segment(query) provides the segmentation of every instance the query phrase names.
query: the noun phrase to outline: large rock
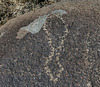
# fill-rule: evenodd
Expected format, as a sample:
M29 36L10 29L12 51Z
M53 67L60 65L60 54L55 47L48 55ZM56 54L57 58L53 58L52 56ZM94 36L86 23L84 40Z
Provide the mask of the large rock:
M73 2L67 1L63 3L62 2L37 10L35 13L31 12L23 15L19 17L13 19L9 21L3 26L0 29L0 87L99 87L100 85L100 45L99 41L100 27L100 5L98 0L98 2L94 1L90 0L92 1L87 1Z

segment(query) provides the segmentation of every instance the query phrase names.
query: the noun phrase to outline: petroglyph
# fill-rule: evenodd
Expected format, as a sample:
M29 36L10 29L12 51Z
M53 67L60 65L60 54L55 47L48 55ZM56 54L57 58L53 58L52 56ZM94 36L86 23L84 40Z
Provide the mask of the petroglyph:
M50 77L50 81L54 81L52 82L56 83L60 77L62 72L63 72L64 68L63 67L59 61L61 53L60 55L60 53L64 47L64 45L65 37L66 37L68 33L68 30L65 25L65 29L67 30L63 31L64 33L64 35L63 36L59 36L60 39L59 42L56 42L60 44L59 45L56 49L52 44L53 42L52 35L53 37L52 33L49 32L47 28L46 30L46 20L49 15L50 14L42 16L41 16L33 22L27 26L26 27L22 27L17 34L18 36L15 38L21 39L29 32L33 34L38 33L42 27L43 25L43 30L45 31L46 35L47 36L45 36L48 41L49 42L47 42L49 46L51 51L50 52L49 56L44 59L46 59L45 64L44 71L45 69L46 74ZM56 63L58 67L57 72L56 76L55 74L54 76L53 73L51 71L50 67L48 65L53 59L54 55L55 57ZM50 13L56 16L61 19L61 20L64 24L64 21L62 17L60 17L64 14L66 14L66 11L62 10L57 10L53 11ZM54 72L56 72L55 70Z
M53 42L52 36L52 33L49 32L47 28L46 30L46 22L43 27L43 29L47 35L46 37L48 41L49 46L51 50L49 56L44 59L46 59L45 64L45 68L44 68L46 72L46 74L51 78L49 79L55 83L57 82L60 77L62 72L63 72L64 68L63 67L60 63L59 61L61 53L60 55L60 53L64 47L64 45L65 37L66 37L68 33L68 29L66 27L65 29L67 30L64 31L64 35L60 37L59 35L59 39L60 38L59 42L56 42L60 44L59 45L56 49L52 44ZM60 68L56 71L58 72L55 77L54 75L53 75L51 71L49 66L48 65L53 59L53 58L55 55L56 63L59 67ZM61 22L64 22L62 18L59 18L63 21ZM56 72L55 70L54 72Z
M50 14L42 16L41 16L37 19L36 19L31 23L27 26L21 28L17 34L16 38L19 39L21 39L29 32L33 34L38 33L42 27L46 20L49 15ZM51 14L53 14L63 16L61 15L66 14L66 11L64 10L59 9L59 10L52 11Z

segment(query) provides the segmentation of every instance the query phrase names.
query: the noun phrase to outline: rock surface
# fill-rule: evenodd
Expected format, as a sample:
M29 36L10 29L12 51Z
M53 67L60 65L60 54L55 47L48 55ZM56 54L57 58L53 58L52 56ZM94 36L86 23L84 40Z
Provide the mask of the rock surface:
M85 1L75 2L65 1L67 2L62 2L37 10L35 13L31 12L18 17L13 19L9 21L4 25L0 28L0 87L99 87L100 85L100 45L99 41L100 27L100 5L98 2L94 1Z

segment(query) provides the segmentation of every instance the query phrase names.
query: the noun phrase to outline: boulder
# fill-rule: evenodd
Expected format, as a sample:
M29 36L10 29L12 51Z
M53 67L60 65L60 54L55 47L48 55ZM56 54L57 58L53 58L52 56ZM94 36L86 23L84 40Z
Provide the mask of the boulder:
M89 1L78 1L80 2L72 1L68 1L56 3L46 7L39 9L34 13L35 12L30 12L10 20L0 28L0 87L99 87L100 85L100 78L99 74L100 74L99 70L100 66L100 45L99 41L100 27L100 6L99 1L87 0Z

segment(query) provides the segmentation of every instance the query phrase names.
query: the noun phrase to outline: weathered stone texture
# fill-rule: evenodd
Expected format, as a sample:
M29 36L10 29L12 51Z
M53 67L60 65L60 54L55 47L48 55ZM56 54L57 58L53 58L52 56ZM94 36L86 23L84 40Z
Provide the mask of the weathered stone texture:
M41 13L37 13L35 14L29 13L24 15L18 18L12 20L7 23L7 24L0 28L0 34L1 32L0 39L0 87L99 87L100 85L100 45L99 41L100 27L100 12L98 6L93 8L94 4L94 3L87 5L85 3L81 2L76 4L68 3L69 7L67 8L67 3L62 3L59 8L58 4L52 5L55 8L51 8L47 7L37 11ZM43 16L44 15L48 15L43 25L39 31L35 33L33 33L29 30L28 30L31 23L33 24L39 22L39 17ZM28 31L26 32L20 32L20 30L24 30L23 29ZM21 39L17 36L21 34L23 34L22 35ZM63 11L67 12L61 15L60 12L64 12ZM8 24L13 23L10 25ZM85 7L87 6L88 8Z

